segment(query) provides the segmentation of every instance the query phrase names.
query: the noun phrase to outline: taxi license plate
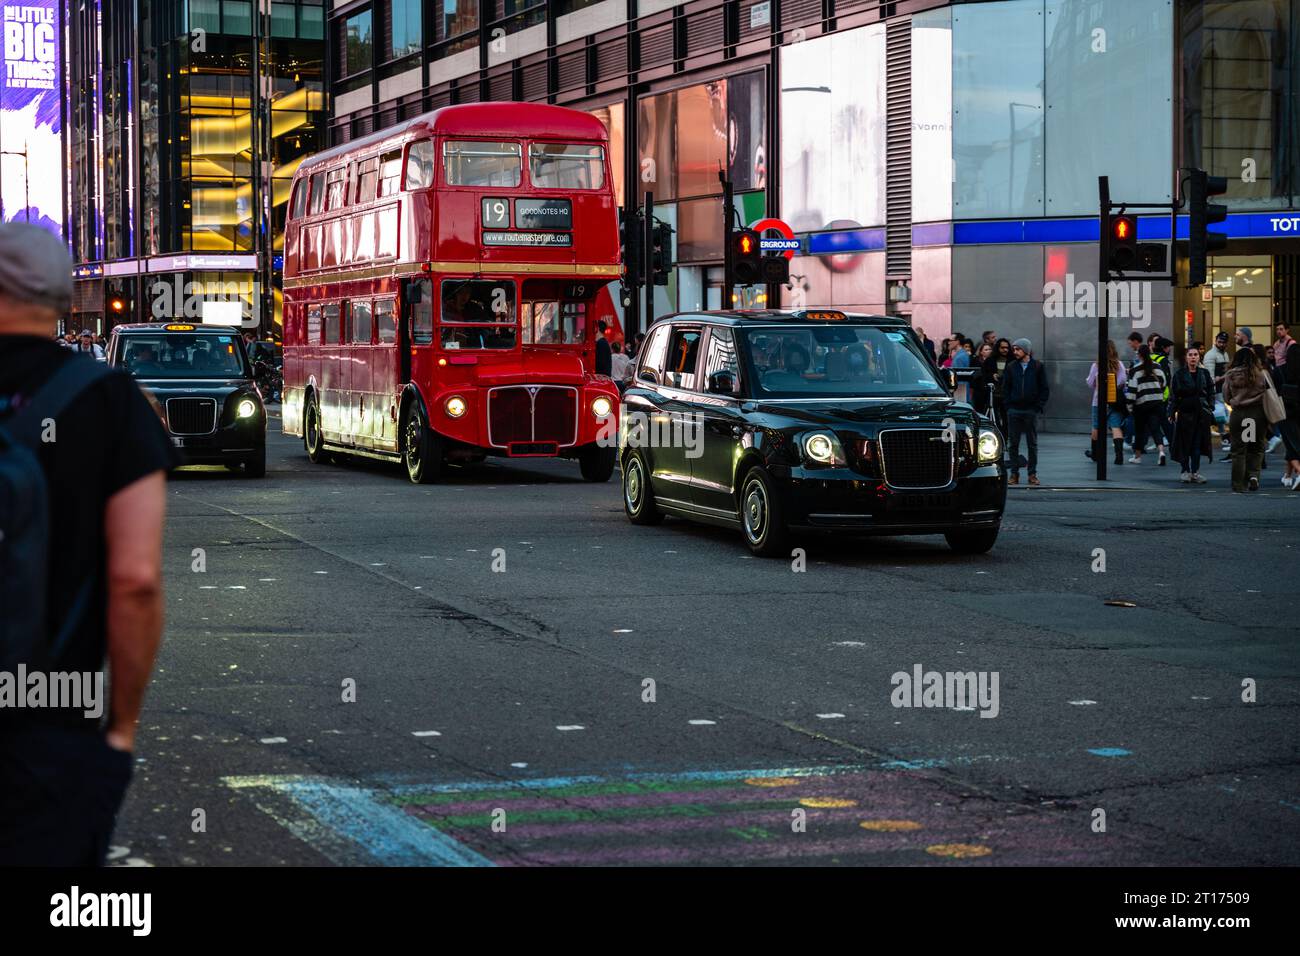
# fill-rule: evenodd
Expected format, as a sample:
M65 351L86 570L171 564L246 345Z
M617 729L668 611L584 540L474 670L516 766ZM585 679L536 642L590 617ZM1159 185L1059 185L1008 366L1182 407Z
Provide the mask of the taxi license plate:
M181 437L176 436L172 436L171 439L174 446L179 447L184 447L185 443L185 439Z

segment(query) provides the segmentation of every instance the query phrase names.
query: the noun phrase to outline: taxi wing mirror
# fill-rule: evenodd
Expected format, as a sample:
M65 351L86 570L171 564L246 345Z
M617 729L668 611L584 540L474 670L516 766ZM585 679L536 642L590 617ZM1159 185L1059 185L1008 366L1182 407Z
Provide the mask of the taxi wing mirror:
M708 376L706 389L708 393L730 395L735 392L735 379L731 372L723 370L714 372Z
M657 373L653 370L648 368L644 368L639 371L637 376L638 380L654 384L658 384L658 378Z

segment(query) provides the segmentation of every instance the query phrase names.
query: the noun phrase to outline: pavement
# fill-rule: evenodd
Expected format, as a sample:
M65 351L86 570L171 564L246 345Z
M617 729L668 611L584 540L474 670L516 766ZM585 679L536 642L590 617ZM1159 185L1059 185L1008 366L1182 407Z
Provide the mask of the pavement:
M568 461L495 462L453 469L441 485L412 486L398 466L374 462L310 465L298 440L271 434L267 478L253 481L220 469L184 469L171 479L165 549L167 632L139 734L135 776L113 843L113 865L1059 865L1295 865L1300 859L1300 662L1292 616L1300 495L1264 490L1189 511L1179 496L1226 492L1226 478L1188 489L1169 468L1125 468L1135 486L1089 486L1079 436L1043 436L1043 488L1013 490L998 545L987 556L959 557L938 538L805 540L787 561L753 559L734 533L669 519L653 529L627 523L617 482L585 484ZM902 691L916 671L973 675L986 692L972 701Z
M1042 484L1039 488L1031 488L1026 484L1028 468L1021 468L1021 485L1008 490L1013 494L1053 489L1130 490L1166 490L1172 488L1192 494L1231 492L1231 462L1227 452L1218 450L1218 441L1214 439L1215 457L1211 462L1202 461L1200 474L1208 480L1203 485L1183 484L1179 481L1180 465L1171 459L1162 468L1153 447L1144 455L1141 464L1131 465L1132 449L1126 446L1123 465L1115 465L1111 454L1107 460L1107 480L1100 482L1096 479L1096 464L1083 453L1091 446L1088 433L1072 434L1054 432L1039 434L1038 475ZM1286 495L1292 493L1279 484L1285 463L1279 453L1266 455L1264 469L1261 473L1261 491ZM1022 439L1021 453L1022 459L1027 451Z

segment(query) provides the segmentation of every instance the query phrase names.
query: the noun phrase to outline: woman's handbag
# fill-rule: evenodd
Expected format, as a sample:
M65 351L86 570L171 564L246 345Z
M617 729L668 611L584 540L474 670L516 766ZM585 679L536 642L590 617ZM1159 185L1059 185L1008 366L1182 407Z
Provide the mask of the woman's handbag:
M1270 425L1279 423L1287 418L1285 406L1272 381L1271 377L1266 374L1264 380L1263 406L1266 419Z

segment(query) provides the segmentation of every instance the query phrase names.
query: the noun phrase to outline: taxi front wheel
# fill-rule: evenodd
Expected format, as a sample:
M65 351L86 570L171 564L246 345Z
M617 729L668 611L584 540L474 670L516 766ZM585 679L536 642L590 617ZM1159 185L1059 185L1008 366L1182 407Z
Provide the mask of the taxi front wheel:
M649 470L640 451L634 451L625 458L622 471L625 511L631 522L638 525L653 525L661 523L664 516L656 505L649 481Z
M785 521L784 506L775 489L771 478L762 466L756 466L748 472L742 485L739 502L742 530L750 550L756 555L764 557L775 557L788 556L788 532Z

